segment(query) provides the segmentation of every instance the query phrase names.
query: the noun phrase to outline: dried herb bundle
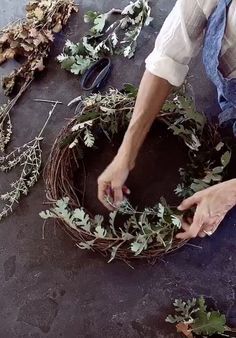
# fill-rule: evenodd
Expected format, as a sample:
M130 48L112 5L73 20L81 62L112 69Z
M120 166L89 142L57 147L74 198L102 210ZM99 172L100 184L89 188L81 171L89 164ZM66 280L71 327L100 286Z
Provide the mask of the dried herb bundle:
M7 103L0 106L0 151L3 152L5 151L5 148L10 141L12 133L12 127L10 115L11 110L21 96L23 92L27 89L31 82L32 81L29 82L24 84L23 86L18 93L13 99L8 101Z
M13 23L0 31L0 64L10 59L17 58L25 58L26 60L19 68L3 79L3 85L6 95L10 94L14 91L18 92L20 88L31 81L37 71L41 71L45 68L44 61L48 56L51 44L54 39L54 34L60 31L67 22L70 16L72 11L77 11L77 6L74 5L74 0L44 0L40 1L36 0L31 0L26 7L26 19Z
M42 135L46 126L58 103L59 102L55 102L52 109L50 111L47 119L45 123L38 136L29 142L20 147L17 148L9 154L5 156L0 157L0 171L4 172L8 172L20 165L22 169L18 179L10 184L11 190L1 195L0 198L4 203L5 205L0 213L0 220L8 215L12 212L15 205L19 204L20 200L23 195L27 195L31 187L33 187L39 178L42 159L41 156L41 142L43 139Z
M66 230L73 238L81 249L95 249L103 253L110 253L112 259L117 258L126 259L142 257L150 258L159 256L175 249L185 243L175 240L175 234L180 230L182 217L176 208L170 208L165 201L161 201L154 206L139 210L135 208L126 200L116 212L111 213L108 221L99 215L94 216L82 205L75 186L73 173L76 168L83 168L82 161L85 154L96 144L96 140L104 133L108 140L115 134L128 125L133 111L137 92L131 85L127 85L122 92L111 88L106 94L96 94L83 98L78 98L72 102L78 101L77 116L70 121L68 125L60 134L53 147L45 175L48 196L54 206L49 210L40 214L44 218L56 218L63 222ZM184 141L189 150L190 159L185 174L181 176L182 180L181 185L176 192L182 195L190 195L205 185L212 185L222 180L228 163L230 159L230 149L223 143L218 134L215 127L206 124L205 118L196 111L192 102L182 92L176 92L169 99L163 109L160 119L168 125L170 130ZM202 155L208 159L202 162ZM121 217L123 225L119 225Z
M208 337L217 334L224 337L232 337L231 333L236 331L226 326L226 317L218 311L209 311L205 303L205 299L201 297L202 298L189 300L185 302L180 299L176 299L173 304L175 309L175 316L170 315L166 318L166 322L168 322L172 324L176 323L177 332L182 333L186 337L190 338L199 337Z
M6 146L10 140L12 132L10 113L12 109L25 90L27 89L34 77L35 73L44 69L44 61L48 56L51 44L55 38L53 34L60 31L67 22L72 12L77 10L77 6L74 5L74 0L45 0L41 1L33 0L26 6L26 19L17 21L0 30L0 64L10 59L17 58L21 58L26 59L19 69L13 71L10 75L3 78L3 87L7 95L14 93L15 97L7 103L0 106L0 150L4 151Z
M130 58L134 55L136 48L138 38L144 25L148 25L152 19L150 15L151 10L149 4L149 0L136 0L138 1L132 2L122 10L113 9L106 13L101 13L89 11L84 17L84 21L92 24L89 34L84 37L81 42L75 43L68 40L66 43L63 53L58 56L58 60L61 64L62 68L67 70L74 74L83 74L85 70L89 68L89 66L101 57L107 55L111 55L115 54ZM120 14L120 18L111 24L108 24L110 18L112 14Z

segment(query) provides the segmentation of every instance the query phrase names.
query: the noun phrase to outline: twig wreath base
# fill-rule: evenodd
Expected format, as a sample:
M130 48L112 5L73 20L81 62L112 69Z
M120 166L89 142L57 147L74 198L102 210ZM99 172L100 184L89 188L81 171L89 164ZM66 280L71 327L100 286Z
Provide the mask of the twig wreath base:
M89 154L89 149L94 146L101 133L105 135L109 141L116 134L127 127L133 112L137 92L133 86L127 84L122 92L111 88L106 94L93 94L89 97L74 99L73 103L77 102L76 115L60 133L53 146L45 172L45 179L48 199L53 205L51 209L40 213L41 217L45 219L52 218L58 219L64 230L73 238L79 248L95 250L105 255L110 255L110 261L116 258L128 261L134 258L141 258L154 259L180 248L185 242L176 240L174 235L181 230L181 218L185 216L175 208L169 207L164 198L154 206L139 210L131 205L126 199L119 209L109 214L109 220L100 215L92 215L88 207L81 204L83 192L78 190L76 183L79 169L83 175L83 164ZM181 91L172 94L163 109L159 119L166 123L170 132L182 139L188 149L189 159L185 169L180 169L181 182L177 187L174 193L184 198L192 195L196 192L222 181L231 157L231 151L228 145L222 139L216 127L206 123L205 117L196 111L193 102ZM82 190L86 189L85 185Z

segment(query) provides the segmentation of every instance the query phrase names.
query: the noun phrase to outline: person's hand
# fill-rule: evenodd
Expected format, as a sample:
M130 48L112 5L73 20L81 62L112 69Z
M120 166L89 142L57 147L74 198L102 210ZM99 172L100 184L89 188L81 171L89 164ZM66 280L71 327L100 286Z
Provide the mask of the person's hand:
M236 204L236 178L228 181L221 183L196 193L192 196L186 199L182 202L178 208L180 211L184 211L193 207L196 206L195 214L192 221L190 225L186 222L182 222L182 227L184 232L177 234L176 237L183 240L198 237L196 236L204 237L207 235L211 235L215 232L228 211Z
M120 158L116 157L100 176L99 175L98 182L98 198L100 201L107 209L112 210L120 205L124 198L124 194L129 194L130 192L128 188L124 184L129 174L130 170L126 162ZM106 197L108 198L111 203L107 201Z

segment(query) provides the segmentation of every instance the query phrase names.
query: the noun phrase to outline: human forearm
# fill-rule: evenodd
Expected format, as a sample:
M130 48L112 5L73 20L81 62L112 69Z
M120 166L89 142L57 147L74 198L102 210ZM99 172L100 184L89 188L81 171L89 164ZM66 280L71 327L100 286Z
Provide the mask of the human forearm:
M150 128L153 122L157 115L160 111L164 103L172 88L171 84L167 81L151 74L150 72L146 71L143 77L140 85L138 94L135 106L133 115L121 146L118 152L117 157L126 163L130 169L134 166L137 155Z

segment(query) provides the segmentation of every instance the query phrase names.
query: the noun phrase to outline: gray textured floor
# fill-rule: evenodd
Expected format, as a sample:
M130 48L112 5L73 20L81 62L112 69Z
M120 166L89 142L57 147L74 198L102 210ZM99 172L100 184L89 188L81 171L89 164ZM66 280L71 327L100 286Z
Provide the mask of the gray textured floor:
M45 235L46 239L42 240L42 223L37 213L42 210L45 199L43 182L41 180L12 216L2 222L0 228L0 280L1 284L0 295L0 338L33 338L46 337L55 338L60 337L73 338L128 337L132 338L145 337L172 338L177 337L172 327L165 323L164 319L171 310L171 304L175 298L187 298L203 295L226 312L232 324L236 325L235 293L236 289L236 268L235 259L236 240L234 220L231 216L213 238L194 241L203 249L187 246L174 255L169 256L154 266L138 263L133 270L119 261L109 265L98 255L80 251L61 230L53 228L53 224L48 224ZM118 4L113 0L82 0L80 13L73 16L64 34L59 35L51 56L47 70L35 81L16 107L13 114L14 132L14 139L11 146L22 144L36 135L47 115L48 105L33 103L32 99L37 98L59 99L66 104L74 97L80 94L78 78L61 70L53 58L60 52L66 36L74 41L78 40L85 30L82 18L83 11L89 9L107 10ZM174 0L152 0L154 21L151 26L145 29L134 60L126 61L120 58L116 62L110 84L119 87L125 82L132 82L138 84L144 67L143 62L146 55L151 51L155 37L163 21L175 2ZM213 96L214 91L204 77L204 73L196 60L193 64L191 81L194 87L198 107L209 112L215 108ZM46 159L53 141L65 120L74 113L63 104L57 111L46 130L43 151ZM4 26L7 22L24 15L23 6L26 0L1 0L0 25ZM1 191L7 188L4 174L1 178ZM1 74L5 73L9 68L5 66L1 69ZM124 5L129 1L119 1L119 7Z

